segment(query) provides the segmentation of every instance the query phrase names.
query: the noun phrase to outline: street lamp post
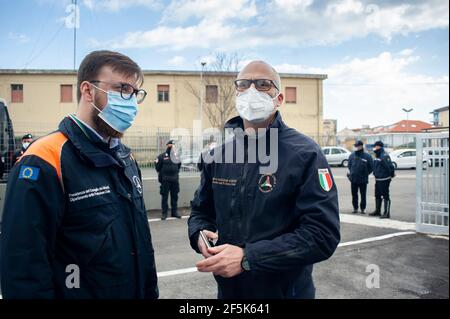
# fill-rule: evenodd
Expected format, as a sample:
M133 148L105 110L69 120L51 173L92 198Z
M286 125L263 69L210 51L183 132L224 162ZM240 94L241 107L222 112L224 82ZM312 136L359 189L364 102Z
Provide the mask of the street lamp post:
M408 109L404 108L401 109L406 113L407 120L406 127L407 134L408 132L409 134L409 114L412 110L413 112L413 108ZM409 136L407 138L409 141Z
M200 117L199 115L200 121L200 125L202 129L203 121L203 105L204 93L203 76L204 68L206 64L206 62L201 62L200 82Z

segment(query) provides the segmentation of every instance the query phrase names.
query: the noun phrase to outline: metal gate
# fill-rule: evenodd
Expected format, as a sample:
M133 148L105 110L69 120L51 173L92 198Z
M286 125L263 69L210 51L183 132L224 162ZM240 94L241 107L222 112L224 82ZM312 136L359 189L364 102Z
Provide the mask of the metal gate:
M434 133L430 134L418 134L416 138L417 151L416 190L416 229L418 232L435 234L449 234L449 154L449 137L448 133Z

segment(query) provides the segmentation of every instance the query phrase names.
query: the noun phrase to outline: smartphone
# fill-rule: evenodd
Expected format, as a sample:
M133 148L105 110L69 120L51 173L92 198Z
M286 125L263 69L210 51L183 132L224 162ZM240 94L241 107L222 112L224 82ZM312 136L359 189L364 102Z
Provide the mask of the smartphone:
M214 243L210 240L207 237L203 232L204 231L200 231L200 236L207 247L210 248L214 247Z

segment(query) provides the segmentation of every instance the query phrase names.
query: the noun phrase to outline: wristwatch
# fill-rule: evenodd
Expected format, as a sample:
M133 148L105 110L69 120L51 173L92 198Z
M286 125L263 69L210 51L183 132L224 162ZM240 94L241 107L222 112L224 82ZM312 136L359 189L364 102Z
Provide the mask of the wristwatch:
M244 255L241 262L241 266L244 270L245 271L249 271L251 270L250 265L248 261L244 250Z

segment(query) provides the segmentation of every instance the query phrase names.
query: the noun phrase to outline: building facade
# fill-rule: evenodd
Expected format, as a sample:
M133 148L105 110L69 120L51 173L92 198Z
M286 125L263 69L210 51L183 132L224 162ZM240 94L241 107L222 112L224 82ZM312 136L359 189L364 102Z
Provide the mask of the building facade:
M197 158L202 149L212 138L218 141L223 137L211 123L208 111L215 110L214 105L220 102L222 90L209 79L220 78L217 82L232 86L237 73L215 73L203 72L202 79L199 71L144 71L144 82L143 87L147 92L147 97L139 106L138 114L134 124L126 133L123 139L125 144L132 148L135 156L142 166L151 165L156 156L164 150L166 141L171 138L179 141L179 154L188 159ZM75 71L67 70L0 70L0 95L7 103L10 116L12 120L16 142L26 133L31 133L37 137L42 136L56 129L62 118L77 111L77 75ZM323 81L328 77L324 75L299 74L281 74L282 90L285 96L285 103L279 108L286 124L321 143L323 132ZM227 119L237 115L234 109L234 89L232 89L232 113L227 115ZM202 124L200 127L200 104L203 108Z
M75 112L77 107L76 94L76 72L65 70L0 70L0 97L7 101L9 112L18 135L25 130L38 131L52 130L65 115ZM200 119L200 106L199 99L191 92L193 88L201 89L200 72L190 71L144 71L145 78L143 87L148 93L144 102L139 105L139 110L133 130L166 130L174 128L181 128L192 129L194 121ZM285 121L288 125L317 140L322 134L323 101L322 82L328 77L324 75L296 74L281 74L283 92L286 97L286 101L280 109ZM215 96L213 87L205 87L203 91L205 95L203 102L204 110ZM205 111L203 111L203 128L212 126ZM235 79L236 73L224 73L219 75L228 78L231 83ZM209 72L204 72L203 77L207 77Z
M431 113L433 117L433 126L437 127L441 127L448 128L449 126L449 105L445 107L439 108L432 111Z

